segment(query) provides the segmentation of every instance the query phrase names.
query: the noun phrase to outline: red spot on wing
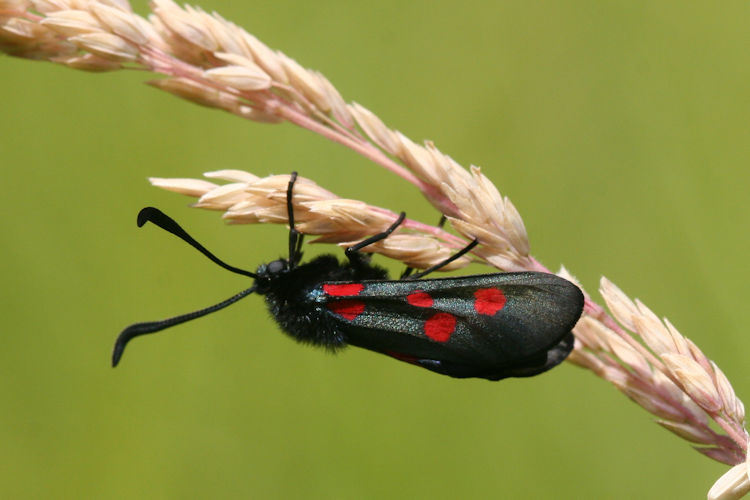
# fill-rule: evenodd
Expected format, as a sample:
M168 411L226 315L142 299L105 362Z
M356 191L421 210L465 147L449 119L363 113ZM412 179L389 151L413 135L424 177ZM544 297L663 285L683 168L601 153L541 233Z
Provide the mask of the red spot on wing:
M506 303L506 298L502 291L496 288L477 289L474 293L475 298L474 307L475 311L480 314L492 316L494 315L504 307Z
M431 307L433 304L433 299L428 293L421 291L417 291L412 293L407 296L407 300L409 304L418 307Z
M455 330L457 320L455 316L451 314L443 312L439 312L427 319L424 326L424 332L427 337L438 342L447 342Z
M364 285L360 283L347 283L345 284L323 284L323 290L327 295L332 296L356 296L364 289Z
M357 317L364 312L365 308L364 302L357 300L346 299L344 300L338 300L327 303L327 308L334 313L350 321L354 320Z

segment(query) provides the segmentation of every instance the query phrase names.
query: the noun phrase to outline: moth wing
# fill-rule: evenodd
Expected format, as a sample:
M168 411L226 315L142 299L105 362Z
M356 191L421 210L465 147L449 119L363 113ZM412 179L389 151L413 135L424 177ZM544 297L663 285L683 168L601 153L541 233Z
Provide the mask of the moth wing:
M329 316L336 321L350 344L385 354L442 373L458 377L475 376L496 379L512 376L529 376L546 370L561 362L572 349L573 339L570 332L581 314L583 303L582 293L575 285L554 275L542 273L502 273L439 279L384 281L364 281L357 295L344 297L325 295L325 308Z

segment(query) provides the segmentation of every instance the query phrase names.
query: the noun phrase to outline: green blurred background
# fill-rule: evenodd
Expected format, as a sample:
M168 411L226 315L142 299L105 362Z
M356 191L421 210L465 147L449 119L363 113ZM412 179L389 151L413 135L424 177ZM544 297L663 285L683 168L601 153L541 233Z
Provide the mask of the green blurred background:
M438 216L411 186L341 147L290 125L260 125L186 103L141 84L149 75L136 73L86 74L50 64L4 58L0 61L2 190L3 215L0 219L2 346L0 352L0 495L4 498L608 498L700 498L727 467L703 457L653 423L649 415L592 374L568 364L536 379L504 381L454 380L354 348L336 357L300 346L283 336L255 297L223 312L132 345L118 370L109 368L110 347L121 328L135 321L161 318L209 305L245 287L248 281L220 270L178 240L153 228L136 229L135 214L152 203L176 217L201 241L231 263L249 269L285 253L285 227L225 226L217 214L187 208L190 199L148 186L146 176L197 177L209 169L240 168L262 175L297 170L343 197L358 198L433 223ZM393 0L363 3L341 1L249 3L214 0L203 3L309 67L323 71L348 100L357 100L416 141L429 138L463 165L478 164L523 214L535 256L552 269L564 263L597 298L598 279L602 274L670 320L724 369L740 397L748 393L747 279L750 92L750 6L747 2L601 1L409 3ZM308 256L331 248L309 247Z

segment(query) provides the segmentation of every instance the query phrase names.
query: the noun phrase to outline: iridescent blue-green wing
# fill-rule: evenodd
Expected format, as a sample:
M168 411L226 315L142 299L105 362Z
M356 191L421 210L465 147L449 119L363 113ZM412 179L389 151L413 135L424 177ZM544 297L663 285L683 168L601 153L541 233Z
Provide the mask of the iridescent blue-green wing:
M562 362L572 349L573 341L571 330L580 316L583 306L583 295L575 284L551 274L525 272L492 274L436 279L385 281L366 281L355 283L321 283L320 302L327 318L335 322L348 343L393 357L441 373L457 377L480 377L494 380L512 376L531 376L547 370Z

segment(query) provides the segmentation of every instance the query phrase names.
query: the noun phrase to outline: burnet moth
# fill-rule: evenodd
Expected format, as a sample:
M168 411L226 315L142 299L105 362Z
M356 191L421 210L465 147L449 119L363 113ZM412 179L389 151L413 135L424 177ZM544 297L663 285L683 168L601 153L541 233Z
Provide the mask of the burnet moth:
M299 342L336 350L349 344L387 355L441 374L459 378L474 377L497 380L509 377L528 377L547 371L562 362L573 348L574 338L571 331L582 313L583 296L579 288L568 281L552 274L532 272L512 272L432 279L420 279L468 252L477 244L476 240L438 265L414 274L407 270L400 280L389 280L385 269L370 263L370 256L359 252L362 248L387 237L404 221L404 213L385 231L346 249L347 262L342 263L332 255L323 255L300 265L302 236L295 228L292 198L296 174L292 172L287 191L287 205L289 225L289 257L260 265L254 273L233 267L220 260L189 235L173 220L155 208L144 208L138 215L138 227L149 221L181 238L224 269L255 279L251 287L213 306L165 320L133 324L121 332L114 346L112 365L117 365L128 342L135 337L159 331L222 309L253 293L264 295L269 311L283 331Z

